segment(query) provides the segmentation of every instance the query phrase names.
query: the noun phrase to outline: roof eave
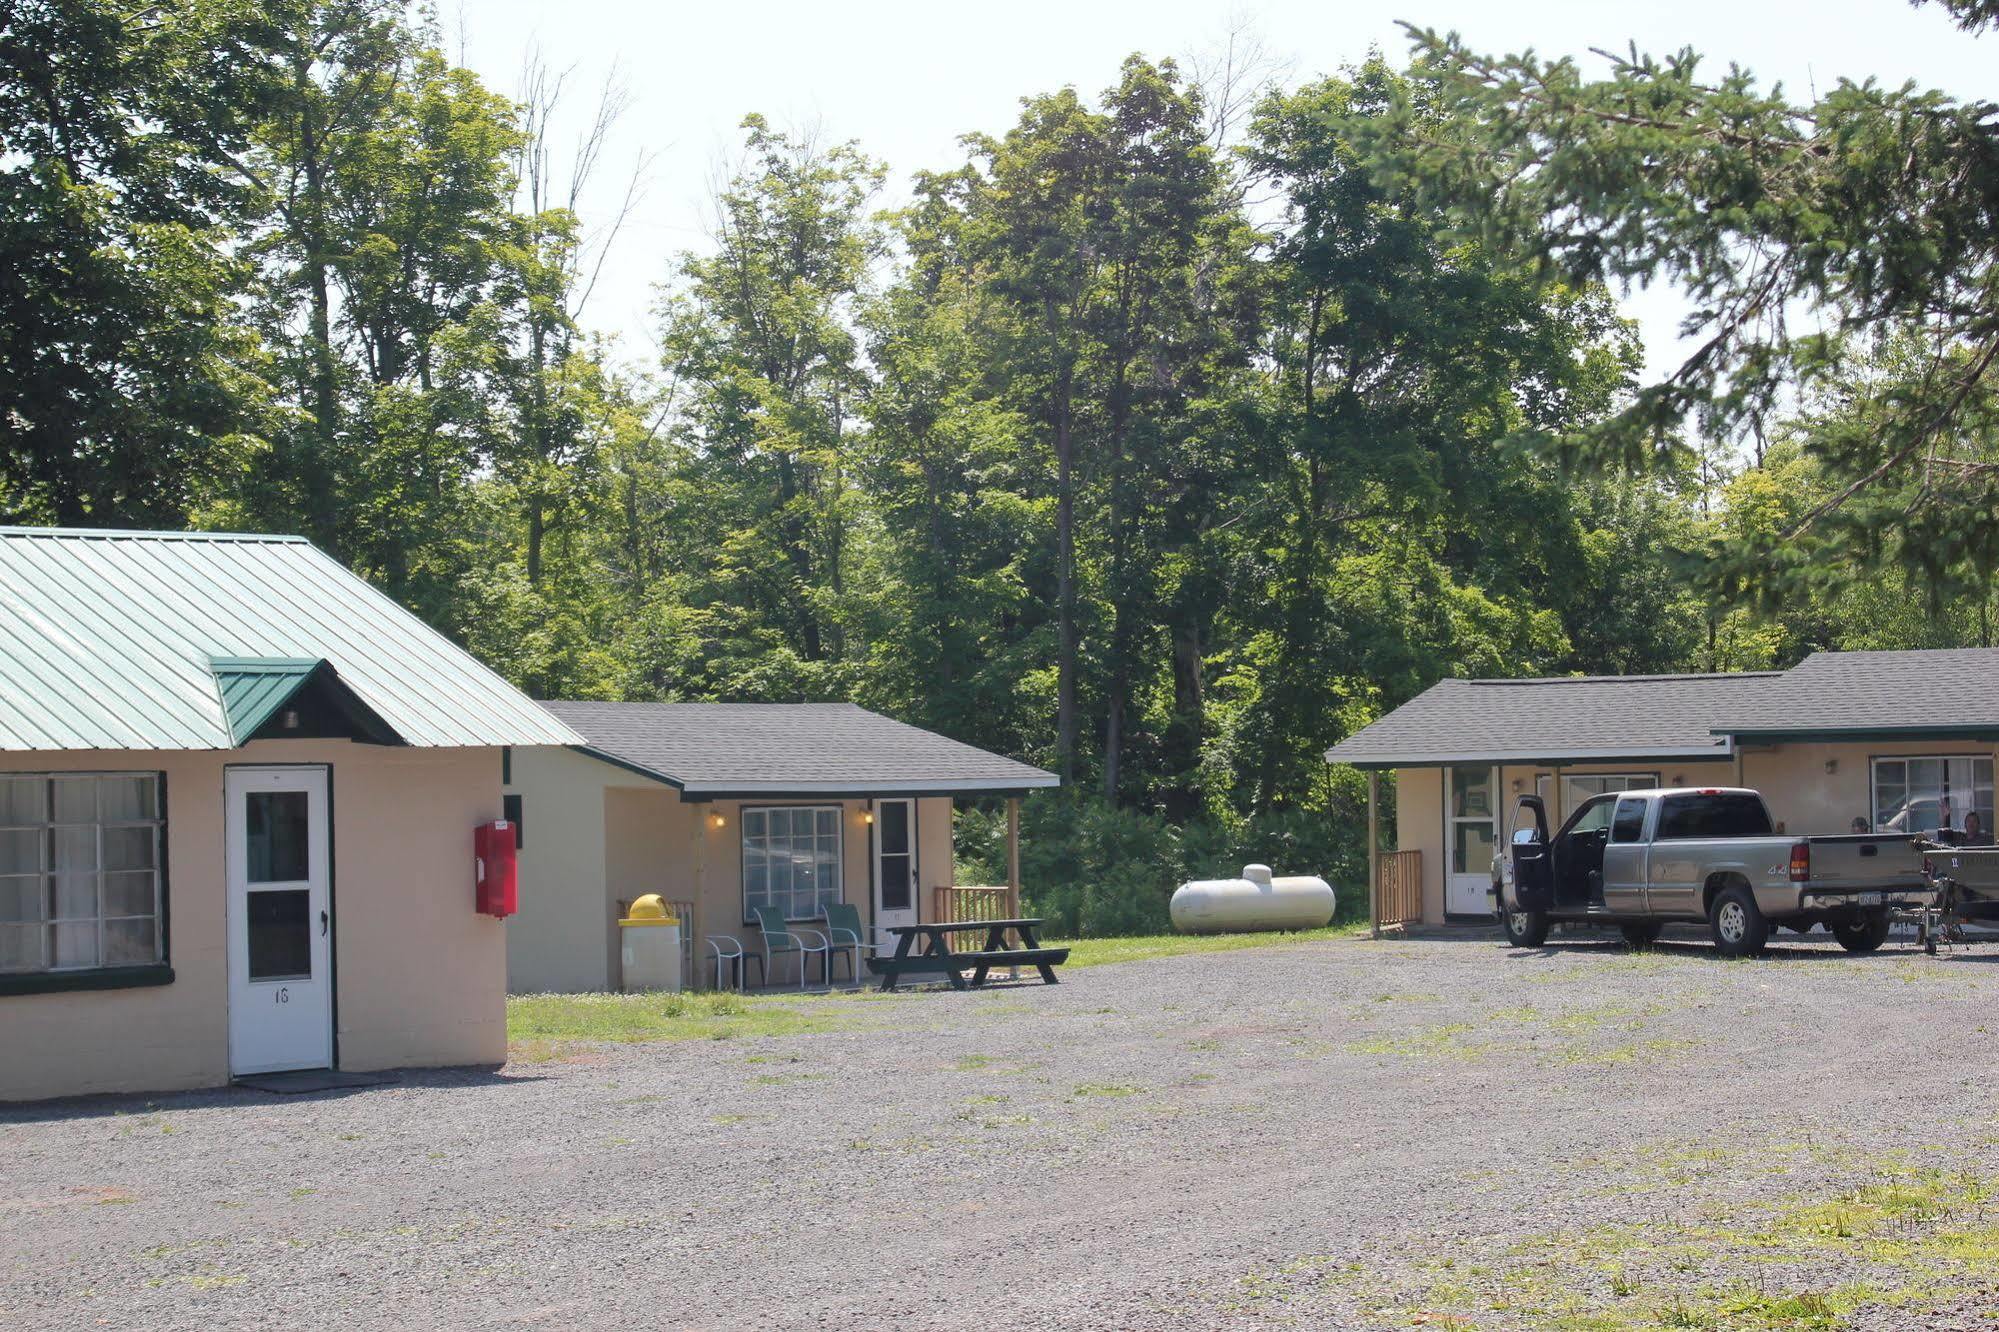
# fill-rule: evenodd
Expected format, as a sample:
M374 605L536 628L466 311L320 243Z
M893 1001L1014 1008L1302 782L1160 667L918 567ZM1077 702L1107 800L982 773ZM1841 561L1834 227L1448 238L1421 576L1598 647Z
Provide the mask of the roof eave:
M1738 742L1823 741L1885 739L1922 739L1999 740L1999 726L1972 726L1941 724L1926 724L1912 726L1794 727L1717 728L1714 733L1731 737Z
M1331 764L1342 764L1364 770L1457 766L1469 764L1547 766L1580 762L1679 762L1724 761L1734 758L1732 744L1697 747L1605 747L1557 752L1541 751L1482 751L1458 753L1419 752L1354 758L1338 755L1337 746L1327 751L1324 759Z
M1058 787L1061 781L1051 775L1034 779L920 780L900 782L778 782L688 783L682 788L684 800L799 798L950 797L966 795L1024 795L1033 791Z

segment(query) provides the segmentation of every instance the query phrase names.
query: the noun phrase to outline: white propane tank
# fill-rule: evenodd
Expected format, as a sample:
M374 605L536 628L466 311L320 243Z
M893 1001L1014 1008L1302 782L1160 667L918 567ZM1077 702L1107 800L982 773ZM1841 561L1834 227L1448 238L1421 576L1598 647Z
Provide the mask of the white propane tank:
M1274 877L1268 865L1246 864L1240 878L1194 881L1181 885L1171 898L1170 911L1173 926L1182 933L1211 933L1268 930L1302 930L1323 927L1331 921L1336 905L1334 889L1324 880L1315 876Z

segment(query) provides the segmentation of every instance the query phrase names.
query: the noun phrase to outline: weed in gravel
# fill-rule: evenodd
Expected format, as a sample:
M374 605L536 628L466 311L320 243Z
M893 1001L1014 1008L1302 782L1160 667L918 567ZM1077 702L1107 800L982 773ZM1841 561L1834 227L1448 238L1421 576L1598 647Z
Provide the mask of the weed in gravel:
M1414 1031L1364 1039L1348 1043L1345 1048L1351 1053L1419 1058L1448 1058L1465 1059L1476 1058L1486 1053L1486 1047L1466 1042L1460 1038L1475 1028L1472 1023L1454 1023L1418 1029Z
M1114 1084L1084 1083L1076 1086L1070 1099L1102 1098L1124 1098L1141 1094L1143 1088L1130 1084Z
M791 1073L759 1074L750 1079L750 1085L754 1087L782 1086L808 1082L825 1081L829 1075L819 1072L799 1072Z

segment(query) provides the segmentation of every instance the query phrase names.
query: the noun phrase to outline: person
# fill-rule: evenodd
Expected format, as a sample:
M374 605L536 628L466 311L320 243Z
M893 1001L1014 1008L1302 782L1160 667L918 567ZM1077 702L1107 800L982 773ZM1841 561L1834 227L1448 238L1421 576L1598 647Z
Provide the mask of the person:
M1962 843L1966 845L1986 845L1988 840L1983 830L1981 817L1975 810L1967 812L1964 818L1964 825Z
M1871 831L1868 820L1861 816L1857 816L1852 819L1850 830L1852 834L1865 834Z

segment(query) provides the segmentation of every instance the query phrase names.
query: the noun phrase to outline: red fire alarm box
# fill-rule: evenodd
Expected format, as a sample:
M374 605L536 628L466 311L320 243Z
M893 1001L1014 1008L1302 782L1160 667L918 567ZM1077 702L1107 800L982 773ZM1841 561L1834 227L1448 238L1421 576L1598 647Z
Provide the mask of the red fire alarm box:
M517 881L516 852L513 826L508 820L495 820L478 826L475 830L475 905L478 912L502 919L517 912Z

